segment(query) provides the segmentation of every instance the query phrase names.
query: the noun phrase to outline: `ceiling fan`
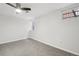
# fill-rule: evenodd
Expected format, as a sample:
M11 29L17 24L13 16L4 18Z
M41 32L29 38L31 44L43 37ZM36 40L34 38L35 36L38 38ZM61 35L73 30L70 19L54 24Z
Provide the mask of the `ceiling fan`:
M10 3L5 3L8 5L16 9L16 13L17 11L18 13L22 11L25 11L27 14L30 10L31 12L31 8L23 7L22 8L20 3L15 3L15 5L14 5Z

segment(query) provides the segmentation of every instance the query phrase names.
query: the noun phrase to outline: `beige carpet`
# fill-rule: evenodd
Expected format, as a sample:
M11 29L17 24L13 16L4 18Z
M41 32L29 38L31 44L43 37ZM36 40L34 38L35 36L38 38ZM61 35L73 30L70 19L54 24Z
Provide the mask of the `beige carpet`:
M4 44L1 44L0 47L0 56L75 56L75 55L61 50L50 46L42 43L29 38L30 39L25 39L18 41L8 43Z

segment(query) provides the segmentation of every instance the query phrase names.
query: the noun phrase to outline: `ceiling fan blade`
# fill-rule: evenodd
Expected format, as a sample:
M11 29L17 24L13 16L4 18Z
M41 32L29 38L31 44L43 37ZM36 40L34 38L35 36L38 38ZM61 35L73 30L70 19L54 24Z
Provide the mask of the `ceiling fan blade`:
M17 7L15 6L10 3L5 3L8 5L15 8Z
M30 12L31 8L20 8L23 10L29 10Z

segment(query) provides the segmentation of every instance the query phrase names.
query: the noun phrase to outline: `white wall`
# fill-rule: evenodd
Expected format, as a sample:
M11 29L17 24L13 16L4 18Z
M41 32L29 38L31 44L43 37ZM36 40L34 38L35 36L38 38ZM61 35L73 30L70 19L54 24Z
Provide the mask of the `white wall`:
M30 17L29 13L28 15L22 13L18 14L16 14L16 12L14 8L10 6L3 3L4 4L0 4L0 44L14 41L19 40L26 39L28 36L29 30L31 30L32 23L32 19L28 18Z
M47 15L44 16L37 19L36 24L36 29L33 36L31 37L34 38L36 40L37 40L50 45L64 50L75 54L79 55L79 17L66 19L64 21L62 18L62 12L61 11L63 10L60 9L58 10L57 10L53 12L53 11ZM69 7L72 7L73 10L74 6L73 8L74 5L73 5ZM76 4L76 6L79 6L79 5Z
M30 28L31 24L32 23L26 20L28 19L22 19L18 17L10 15L6 14L8 15L2 14L0 14L0 44L13 41L19 40L27 38L28 32Z

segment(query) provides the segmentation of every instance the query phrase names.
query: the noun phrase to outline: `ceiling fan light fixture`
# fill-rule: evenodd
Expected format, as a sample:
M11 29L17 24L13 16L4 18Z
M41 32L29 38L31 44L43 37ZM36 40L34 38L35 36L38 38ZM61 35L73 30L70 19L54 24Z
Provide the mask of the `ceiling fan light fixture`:
M23 11L27 13L29 13L31 10L31 8L27 7L21 7L21 4L20 3L16 3L16 6L10 3L5 3L8 5L15 8L16 13L21 13Z
M19 8L16 8L16 13L21 13L23 11Z

